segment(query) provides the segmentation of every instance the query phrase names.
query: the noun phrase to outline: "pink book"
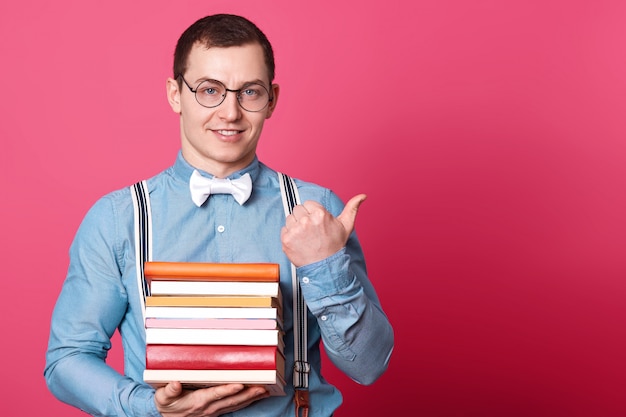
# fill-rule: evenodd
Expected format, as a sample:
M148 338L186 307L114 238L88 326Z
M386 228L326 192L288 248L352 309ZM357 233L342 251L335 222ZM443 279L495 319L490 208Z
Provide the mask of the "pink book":
M222 319L218 318L212 319L213 318L199 319L193 318L187 319L165 318L146 318L145 323L146 328L181 328L220 329L279 329L278 323L272 319L234 319L226 318Z

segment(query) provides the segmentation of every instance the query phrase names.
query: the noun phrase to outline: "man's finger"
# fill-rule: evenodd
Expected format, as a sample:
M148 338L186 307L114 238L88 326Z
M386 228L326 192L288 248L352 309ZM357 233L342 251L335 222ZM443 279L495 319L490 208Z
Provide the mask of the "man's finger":
M178 382L170 382L162 389L157 390L155 394L156 401L161 405L166 406L180 396L182 392L182 385Z
M359 208L362 203L368 197L364 194L360 194L351 198L346 204L341 214L337 218L343 225L348 234L353 231L357 213Z

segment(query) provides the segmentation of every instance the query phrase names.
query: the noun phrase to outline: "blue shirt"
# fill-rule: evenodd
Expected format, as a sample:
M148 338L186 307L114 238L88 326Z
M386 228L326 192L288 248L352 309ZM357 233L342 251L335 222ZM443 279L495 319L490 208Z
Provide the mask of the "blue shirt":
M160 416L154 401L154 389L142 381L145 364L145 333L136 274L134 242L134 215L130 190L126 188L112 192L95 203L82 222L71 246L68 272L53 313L44 375L49 388L57 398L96 416L124 416L141 417ZM229 194L212 195L200 208L191 201L189 179L194 168L185 161L179 151L175 164L147 181L150 192L153 232L153 260L188 262L268 262L280 264L284 312L287 395L266 398L228 416L294 416L292 379L293 349L292 297L291 264L282 250L280 234L285 218L276 172L255 159L251 165L231 176L235 179L248 172L253 178L253 190L250 198L242 207ZM393 330L382 309L374 289L367 277L363 254L357 238L353 232L345 248L324 260L298 268L296 274L308 307L308 357L311 364L310 383L311 417L329 417L342 401L341 393L322 378L319 346L321 339L332 362L352 379L362 384L372 384L386 369L393 346ZM317 185L296 180L301 199L317 201L336 217L343 208L343 203L333 192ZM121 375L105 363L111 337L118 327L122 337L125 375Z

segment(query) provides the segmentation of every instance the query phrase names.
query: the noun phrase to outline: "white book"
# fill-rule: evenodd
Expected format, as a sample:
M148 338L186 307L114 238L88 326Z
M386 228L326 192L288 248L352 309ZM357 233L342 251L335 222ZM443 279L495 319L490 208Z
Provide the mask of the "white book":
M171 281L163 280L159 280L151 282L151 295L228 295L235 296L239 295L252 296L266 296L277 297L281 296L279 282L235 282L213 281L185 281L175 280Z
M186 328L146 328L146 344L180 344L203 345L244 345L267 346L278 346L282 348L284 344L282 331L275 329L208 329Z
M207 318L250 318L273 319L282 324L282 317L280 309L273 307L192 307L148 306L145 308L146 318L196 318L200 319Z
M247 385L263 385L269 392L271 396L279 395L277 396L285 395L284 389L285 383L277 370L180 370L146 369L143 376L145 382L155 387L163 386L172 381L180 381L185 388L201 388L230 383L241 383Z

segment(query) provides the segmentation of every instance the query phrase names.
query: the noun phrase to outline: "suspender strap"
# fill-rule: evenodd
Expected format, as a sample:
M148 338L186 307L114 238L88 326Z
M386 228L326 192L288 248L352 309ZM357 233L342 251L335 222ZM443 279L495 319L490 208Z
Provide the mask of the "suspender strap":
M134 208L135 250L137 279L138 289L140 289L140 298L143 317L145 321L145 297L150 295L150 291L144 276L144 263L152 259L152 227L150 202L147 185L146 181L141 181L131 186L130 190Z
M302 416L307 417L309 408L309 395L308 391L310 367L307 350L307 310L305 302L296 274L296 267L292 263L291 267L293 295L294 331L294 369L293 380L295 391L296 417L300 417L300 411L302 411ZM285 214L286 217L291 214L295 205L300 204L297 188L293 179L283 173L278 173L279 181Z

